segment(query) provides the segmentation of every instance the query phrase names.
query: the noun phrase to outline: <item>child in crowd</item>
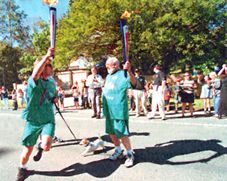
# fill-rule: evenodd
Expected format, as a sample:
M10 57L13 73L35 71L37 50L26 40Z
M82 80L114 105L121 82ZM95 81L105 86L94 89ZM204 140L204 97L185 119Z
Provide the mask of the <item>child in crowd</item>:
M175 113L179 112L178 111L178 107L181 102L181 98L180 94L181 88L180 86L181 80L179 77L176 81L176 84L174 86L174 93L175 93L174 97L175 109Z
M168 113L170 109L170 104L171 92L172 92L171 88L167 82L166 85L166 86L164 90L164 98L166 110Z
M207 112L207 110L210 115L211 111L211 107L210 102L211 94L211 90L210 85L211 87L211 82L209 76L205 76L203 80L201 82L202 86L200 98L203 99L204 111L205 115Z

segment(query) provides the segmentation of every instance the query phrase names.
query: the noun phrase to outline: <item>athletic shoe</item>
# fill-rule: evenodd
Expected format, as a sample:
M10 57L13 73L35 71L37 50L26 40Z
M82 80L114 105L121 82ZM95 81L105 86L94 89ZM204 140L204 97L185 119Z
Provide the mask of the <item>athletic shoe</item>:
M41 143L39 143L38 146L38 152L37 153L33 158L34 161L39 161L40 160L42 156L43 150L41 147Z
M132 167L134 164L134 159L135 159L133 154L127 154L126 156L126 160L124 164L126 168L127 167L128 169L128 167Z
M155 117L150 113L148 113L147 118L149 119L153 119Z
M28 177L28 173L27 169L23 168L18 168L18 171L16 181L23 181Z
M122 159L123 157L123 150L120 151L120 152L115 149L115 152L108 158L113 161L118 159Z

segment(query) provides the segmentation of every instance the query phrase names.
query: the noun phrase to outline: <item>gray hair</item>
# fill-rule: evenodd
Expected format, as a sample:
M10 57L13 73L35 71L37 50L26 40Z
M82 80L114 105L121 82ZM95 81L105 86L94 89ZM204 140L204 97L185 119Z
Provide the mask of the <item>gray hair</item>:
M115 57L109 57L106 62L106 66L107 65L111 64L117 66L118 68L120 64L118 59Z
M208 75L211 77L212 76L216 76L218 75L214 72L212 72Z

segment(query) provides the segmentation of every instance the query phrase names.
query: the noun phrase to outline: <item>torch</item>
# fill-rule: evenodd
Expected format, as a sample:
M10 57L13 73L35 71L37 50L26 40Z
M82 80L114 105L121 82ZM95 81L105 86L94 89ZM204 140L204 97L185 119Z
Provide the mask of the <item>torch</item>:
M129 60L129 51L128 40L129 36L127 22L127 20L130 16L132 14L127 11L126 11L121 15L120 22L120 27L122 38L122 45L123 61L124 63ZM127 77L127 70L125 70L125 77Z
M56 31L56 8L54 6L57 4L58 0L43 0L43 2L49 6L50 18L50 46L51 48L55 48ZM54 58L53 56L52 58Z

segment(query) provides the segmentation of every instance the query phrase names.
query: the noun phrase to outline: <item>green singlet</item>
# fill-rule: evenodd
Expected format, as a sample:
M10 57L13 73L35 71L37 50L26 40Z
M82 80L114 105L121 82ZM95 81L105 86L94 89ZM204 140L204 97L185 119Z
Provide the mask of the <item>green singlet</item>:
M56 87L53 78L48 78L47 80L43 80L40 78L35 82L31 76L28 80L28 101L27 105L22 114L22 117L26 122L22 140L22 145L29 146L33 146L35 145L39 135L48 135L54 137L55 123L53 105L52 101L55 96L56 98Z
M127 89L131 89L130 79L129 77L125 78L123 70L119 70L113 74L109 74L106 79L105 85L103 91L103 111L104 115L106 118L106 132L109 134L113 134L117 136L119 138L126 136L129 134L128 129L128 121L129 117L128 110L128 106Z

